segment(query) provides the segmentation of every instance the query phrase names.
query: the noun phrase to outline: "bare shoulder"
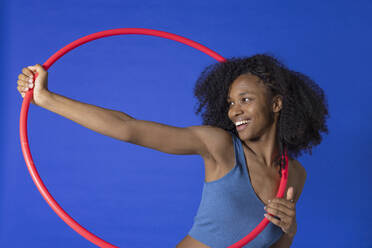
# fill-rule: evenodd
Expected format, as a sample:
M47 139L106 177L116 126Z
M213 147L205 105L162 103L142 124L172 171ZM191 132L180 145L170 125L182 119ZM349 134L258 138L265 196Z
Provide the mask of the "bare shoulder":
M231 150L233 153L232 138L232 134L224 129L208 125L202 125L200 126L191 126L189 127L200 140L204 143L207 148L208 152L204 159L219 161L224 160L224 155Z
M306 171L304 167L298 160L294 159L295 164L297 168L298 177L302 180L299 181L305 181L307 175Z
M304 185L306 180L307 174L305 169L301 163L298 160L294 159L293 159L295 167L296 175L295 174L296 182L296 190L297 188L295 195L295 202L297 202L303 190Z

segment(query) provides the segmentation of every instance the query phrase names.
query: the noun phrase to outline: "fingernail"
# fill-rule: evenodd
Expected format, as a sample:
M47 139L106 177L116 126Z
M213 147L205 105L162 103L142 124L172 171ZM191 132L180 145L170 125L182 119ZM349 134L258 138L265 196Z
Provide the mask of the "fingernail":
M29 83L29 88L32 88L33 86L33 84L31 83Z
M31 83L34 81L31 79L27 80Z
M271 201L272 200L268 200L269 204Z

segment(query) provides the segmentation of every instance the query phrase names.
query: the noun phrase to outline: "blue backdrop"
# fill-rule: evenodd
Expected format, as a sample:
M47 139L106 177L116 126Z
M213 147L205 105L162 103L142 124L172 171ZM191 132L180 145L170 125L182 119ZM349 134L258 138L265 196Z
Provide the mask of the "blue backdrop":
M368 158L371 154L371 80L370 76L372 1L211 1L123 1L111 0L77 1L13 1L0 1L1 35L1 89L0 247L97 247L75 232L58 217L40 195L29 174L22 154L19 137L19 120L22 98L16 88L17 77L23 67L43 63L58 50L69 43L88 34L115 28L148 28L170 32L195 40L226 57L251 55L270 51L292 69L309 75L326 93L331 117L328 121L329 133L320 145L314 148L312 156L306 154L298 158L307 171L307 181L297 207L298 232L291 247L372 247L371 206L371 167ZM204 176L203 159L197 155L177 156L122 142L96 133L60 116L31 104L29 112L29 138L32 156L45 185L61 206L76 220L91 232L120 247L173 247L189 232L200 201ZM132 35L108 37L86 44L67 54L49 69L49 90L83 102L124 112L136 118L182 127L201 124L201 117L194 114L196 101L193 97L193 86L201 71L215 60L197 50L176 42L156 37Z

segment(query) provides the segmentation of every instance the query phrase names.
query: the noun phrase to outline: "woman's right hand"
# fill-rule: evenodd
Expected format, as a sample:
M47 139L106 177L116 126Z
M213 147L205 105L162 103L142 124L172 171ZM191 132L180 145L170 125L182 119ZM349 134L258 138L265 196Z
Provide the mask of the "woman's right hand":
M39 64L34 65L26 67L22 69L22 73L19 74L17 82L18 86L17 88L23 98L28 90L34 88L32 97L30 103L34 104L39 106L46 95L50 93L48 89L48 72ZM34 83L33 82L34 77L35 79L35 74L37 71L38 75Z

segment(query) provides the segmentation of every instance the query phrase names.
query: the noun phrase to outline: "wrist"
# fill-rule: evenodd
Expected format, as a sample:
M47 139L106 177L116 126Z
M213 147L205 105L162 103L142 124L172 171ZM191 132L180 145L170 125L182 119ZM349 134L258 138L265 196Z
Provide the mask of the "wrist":
M297 222L295 219L293 226L292 224L292 228L289 230L288 235L291 239L292 238L296 235L297 229Z
M293 238L296 234L296 232L292 233L286 233L286 234L288 237Z
M41 93L37 102L37 105L44 108L49 104L52 97L53 93L47 90L45 90L42 94Z

